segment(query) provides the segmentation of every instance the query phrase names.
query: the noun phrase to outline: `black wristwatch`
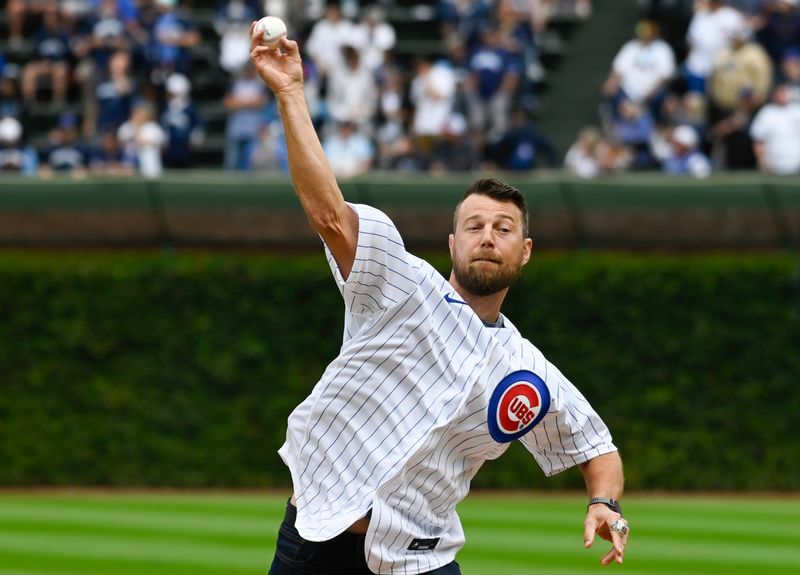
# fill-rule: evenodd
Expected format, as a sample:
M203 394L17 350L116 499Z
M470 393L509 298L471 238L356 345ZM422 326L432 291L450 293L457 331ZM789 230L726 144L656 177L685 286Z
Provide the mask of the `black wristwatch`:
M619 502L615 499L606 498L600 497L592 497L589 501L587 508L592 505L597 504L604 504L612 510L618 513L622 516L623 515L622 508Z

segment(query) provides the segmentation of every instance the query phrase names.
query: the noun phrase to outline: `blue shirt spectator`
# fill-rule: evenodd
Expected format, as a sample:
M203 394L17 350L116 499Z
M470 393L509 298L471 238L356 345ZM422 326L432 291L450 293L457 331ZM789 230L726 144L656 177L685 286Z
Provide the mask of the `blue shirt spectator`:
M169 100L159 122L167 135L167 144L164 154L164 162L167 167L176 168L192 167L192 147L202 139L203 125L197 109L190 97L190 81L181 74L173 74L167 79L166 89L169 96Z
M501 88L509 75L519 76L521 72L521 64L520 57L498 44L493 43L479 45L469 60L469 68L475 79L477 92L483 100L488 100Z
M161 13L154 23L150 51L152 62L155 69L160 71L165 78L171 72L189 74L191 67L191 55L188 49L199 43L200 37L195 25L192 21L174 9L177 0L157 0Z
M709 160L703 153L698 150L699 140L698 134L691 126L681 125L674 129L671 136L672 151L668 157L664 159L662 166L663 171L668 174L679 175L684 174L699 178L707 177L711 171L711 165Z
M543 136L528 117L526 111L518 108L514 113L511 127L491 149L490 155L501 169L516 171L533 170L543 162L553 167L557 164L555 149L551 142Z
M231 170L250 170L252 155L258 143L262 126L266 123L264 119L264 109L268 101L266 88L263 82L257 75L253 66L245 66L241 76L235 80L224 102L228 115L226 131L225 168Z
M80 174L84 172L87 166L88 152L79 139L77 129L77 120L74 115L66 113L61 116L58 126L51 135L51 144L45 150L43 156L47 167L57 172Z
M89 168L92 174L99 175L131 175L135 173L135 160L129 155L125 153L116 135L116 130L102 132L99 145L90 152L89 163Z
M115 53L109 62L109 71L107 77L97 85L96 96L98 104L97 122L97 129L102 131L115 130L129 119L135 94L135 87L130 72L130 54L121 51Z

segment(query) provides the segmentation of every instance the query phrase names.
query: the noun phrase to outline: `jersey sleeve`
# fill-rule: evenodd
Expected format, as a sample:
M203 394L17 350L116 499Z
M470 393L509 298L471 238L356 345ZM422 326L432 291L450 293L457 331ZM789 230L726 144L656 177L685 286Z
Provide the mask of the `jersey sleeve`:
M391 307L405 300L417 287L414 271L409 262L409 255L406 251L401 237L393 223L384 213L372 207L358 204L347 204L358 214L359 226L357 245L353 266L347 280L344 279L329 248L325 246L328 262L349 313L357 315L371 315Z
M551 392L551 403L549 411L542 421L519 440L532 454L546 475L551 476L601 455L617 450L606 425L579 391L555 366L548 362L546 382Z

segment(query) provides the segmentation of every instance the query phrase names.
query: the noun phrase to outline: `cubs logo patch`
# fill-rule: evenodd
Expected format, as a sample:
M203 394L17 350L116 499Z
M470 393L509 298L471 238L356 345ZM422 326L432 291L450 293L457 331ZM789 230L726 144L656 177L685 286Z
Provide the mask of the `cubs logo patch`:
M495 387L489 402L487 418L489 430L494 440L500 443L507 443L519 438L532 429L547 413L550 403L550 395L549 390L543 380L532 372L525 370L519 370L508 375Z

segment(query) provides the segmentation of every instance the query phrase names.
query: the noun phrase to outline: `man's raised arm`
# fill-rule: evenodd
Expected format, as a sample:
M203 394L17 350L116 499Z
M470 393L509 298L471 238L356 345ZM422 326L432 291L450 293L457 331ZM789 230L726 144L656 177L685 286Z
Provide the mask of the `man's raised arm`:
M284 128L287 145L290 172L294 187L311 225L324 240L335 258L342 276L346 279L352 269L358 236L358 217L345 202L310 118L304 94L302 64L297 43L282 37L279 47L273 48L260 44L256 38L252 43L251 59L259 75L275 95ZM251 26L251 38L253 28L255 21Z

